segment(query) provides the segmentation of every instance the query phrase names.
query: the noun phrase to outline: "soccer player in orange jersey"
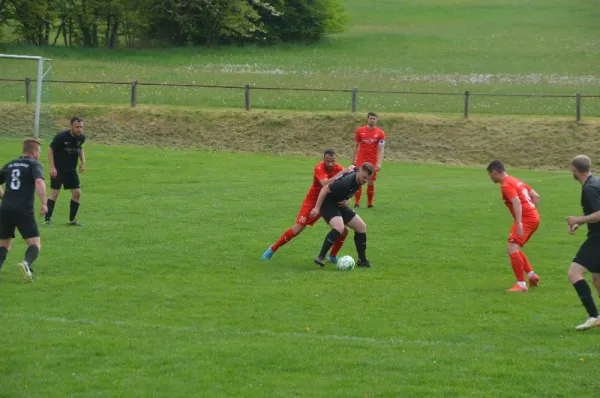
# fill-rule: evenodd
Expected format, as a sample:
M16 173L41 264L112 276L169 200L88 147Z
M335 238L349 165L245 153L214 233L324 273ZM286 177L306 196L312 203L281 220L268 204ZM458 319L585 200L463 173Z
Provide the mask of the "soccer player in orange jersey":
M539 283L539 278L535 273L527 257L522 251L523 247L538 228L540 221L540 217L536 207L540 197L531 187L518 179L507 174L504 166L500 160L493 160L487 167L489 177L495 183L501 183L502 196L505 203L514 219L513 225L508 238L508 252L510 260L517 282L512 288L508 289L509 292L526 292L528 288L525 279L526 273L530 287L536 287Z
M313 176L313 182L303 202L295 224L283 233L279 239L263 253L262 260L269 260L278 249L290 241L304 230L307 225L313 226L321 216L319 213L316 217L311 217L310 214L316 203L320 192L323 187L334 181L338 177L347 172L351 172L354 168L354 166L345 169L340 165L336 163L337 155L332 149L328 149L324 153L323 161L317 164L314 169ZM333 263L337 263L337 255L343 244L348 231L346 228L344 233L337 239L332 248L328 259Z
M373 112L368 112L368 125L357 128L354 139L355 143L353 153L353 163L359 168L364 162L369 162L375 166L375 171L367 184L367 188L368 208L373 207L373 203L377 173L381 168L384 156L385 134L382 130L376 127L377 119L377 114ZM360 202L362 191L361 187L355 194L355 207L360 207Z

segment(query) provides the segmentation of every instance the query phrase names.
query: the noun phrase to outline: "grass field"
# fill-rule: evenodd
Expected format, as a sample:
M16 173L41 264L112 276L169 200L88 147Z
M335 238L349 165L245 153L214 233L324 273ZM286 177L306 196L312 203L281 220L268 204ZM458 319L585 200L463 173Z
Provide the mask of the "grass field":
M262 48L187 48L115 51L100 49L29 48L7 44L0 46L0 51L8 53L42 54L54 59L54 79L65 80L159 82L242 86L316 88L374 90L396 90L464 93L465 89L475 93L558 94L600 95L600 12L595 1L545 0L520 1L504 0L483 3L476 0L450 1L434 0L401 2L394 0L346 0L351 21L346 32L333 36L314 46L290 45ZM203 89L139 86L139 104L242 108L244 103L244 90ZM463 108L462 96L399 95L359 94L359 111L376 109L382 112L461 113ZM350 110L351 93L255 91L251 95L256 108L311 110ZM473 96L472 111L476 114L512 114L573 115L575 104L573 98L510 98ZM83 103L128 104L130 97L130 86L55 84L52 91L52 100L58 103ZM35 76L35 65L1 61L0 77L22 78ZM22 101L24 92L22 83L2 83L0 101ZM584 100L584 115L600 115L600 98Z
M327 229L321 222L281 249L270 262L259 261L260 255L293 221L311 179L312 167L320 158L274 156L93 145L87 147L88 169L83 176L82 229L67 228L68 194L63 192L57 205L54 228L42 229L43 251L35 267L37 279L34 285L24 285L15 266L25 247L17 241L0 275L0 396L435 396L596 396L600 383L595 376L600 356L597 330L577 334L573 329L586 315L564 273L583 236L569 237L563 217L579 213L579 186L568 173L513 171L541 193L542 226L525 250L542 279L541 287L526 294L505 294L513 280L504 245L511 220L498 191L482 169L386 163L378 181L375 209L359 211L368 225L370 258L375 268L342 273L330 266L320 270L312 263ZM19 140L1 139L0 159L8 160L19 153ZM350 238L341 252L356 255Z

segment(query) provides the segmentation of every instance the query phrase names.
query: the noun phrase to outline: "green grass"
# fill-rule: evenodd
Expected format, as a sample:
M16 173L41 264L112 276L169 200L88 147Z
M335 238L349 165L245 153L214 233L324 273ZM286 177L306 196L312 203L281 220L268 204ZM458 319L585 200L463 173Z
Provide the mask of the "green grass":
M600 12L594 1L546 0L519 1L506 0L483 3L475 0L445 1L347 0L347 5L351 20L346 32L333 36L314 46L286 45L272 47L176 48L171 49L125 50L48 48L44 49L7 45L0 46L1 52L41 54L54 59L54 79L64 80L160 82L219 85L278 87L413 91L462 93L466 90L476 93L557 94L600 94L600 47L598 21ZM139 104L243 108L244 90L177 88L139 86ZM382 112L462 113L464 99L460 96L423 96L361 93L359 97L359 111L376 109ZM267 109L330 110L350 110L350 93L326 93L275 91L254 91L252 95L254 107ZM573 114L574 99L472 97L473 113L561 115ZM124 86L55 84L51 93L54 102L128 104L131 88ZM35 75L35 66L22 63L1 61L0 76L19 78ZM0 101L21 101L23 96L22 84L4 84ZM600 115L600 99L584 99L587 115Z
M63 191L57 204L54 229L42 229L43 250L35 267L37 279L34 285L24 285L14 265L21 257L25 246L18 240L0 276L0 396L371 396L596 396L600 384L594 376L599 358L598 330L577 334L573 329L586 315L564 273L583 236L569 237L562 217L579 213L579 186L568 173L513 171L541 193L542 226L525 250L542 279L541 287L526 294L505 294L514 279L504 250L511 220L498 189L481 169L386 163L378 180L375 209L359 211L369 227L368 255L376 268L342 273L330 266L319 270L312 262L328 229L320 222L283 248L268 262L259 261L260 254L293 222L318 158L291 157L92 145L87 145L88 169L82 177L83 193L80 219L88 224L80 230L65 226L69 196ZM19 140L1 139L0 158L7 161L19 153ZM356 255L350 238L341 253Z

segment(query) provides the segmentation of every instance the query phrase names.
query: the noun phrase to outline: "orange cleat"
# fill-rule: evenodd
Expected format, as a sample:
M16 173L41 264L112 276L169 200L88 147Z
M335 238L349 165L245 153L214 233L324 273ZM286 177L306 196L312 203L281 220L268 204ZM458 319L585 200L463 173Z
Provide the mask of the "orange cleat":
M528 281L530 287L537 287L539 283L540 279L538 275L536 274L535 274L531 276Z
M521 286L517 283L518 284L514 284L511 288L507 289L507 292L527 292L528 290L528 288L527 287L523 287Z

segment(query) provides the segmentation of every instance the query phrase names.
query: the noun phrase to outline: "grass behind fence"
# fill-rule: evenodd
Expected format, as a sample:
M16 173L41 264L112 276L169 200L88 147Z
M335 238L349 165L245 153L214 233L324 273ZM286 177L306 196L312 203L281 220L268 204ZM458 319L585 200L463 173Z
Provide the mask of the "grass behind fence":
M26 48L10 45L0 47L3 52L22 53L40 53L54 59L54 79L70 80L132 81L245 86L346 89L451 92L535 94L600 94L600 29L597 24L600 12L593 2L574 2L563 0L522 2L507 0L486 4L473 0L458 2L435 1L413 2L348 0L347 5L352 19L346 32L329 38L316 45L287 45L268 47L185 48L137 50ZM242 107L244 91L139 87L139 103L212 107ZM361 95L358 110L376 108L383 111L434 112L462 113L461 97L387 95L375 96ZM253 105L261 108L350 110L351 95L283 92L253 92ZM55 102L129 104L130 94L126 86L54 84L53 98ZM501 114L572 114L572 109L561 100L521 99L507 101L487 99L474 105L474 111ZM35 75L35 66L18 61L1 61L0 76L22 78ZM19 101L23 95L23 88L2 84L1 100ZM588 106L587 115L600 115L598 106Z

